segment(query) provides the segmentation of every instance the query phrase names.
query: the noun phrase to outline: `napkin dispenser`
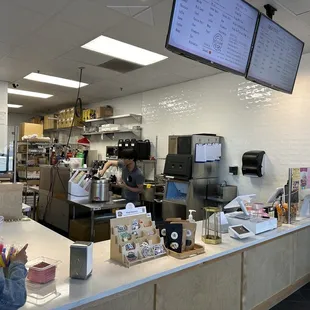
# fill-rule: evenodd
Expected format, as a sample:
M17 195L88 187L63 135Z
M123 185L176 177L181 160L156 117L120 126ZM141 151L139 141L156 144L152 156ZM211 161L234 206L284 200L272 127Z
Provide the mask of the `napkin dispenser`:
M265 152L263 151L251 151L244 153L244 154L242 158L242 172L244 176L255 177L261 177L264 175L265 169Z
M93 243L91 242L76 242L70 246L70 277L74 279L86 279L91 275L93 268Z

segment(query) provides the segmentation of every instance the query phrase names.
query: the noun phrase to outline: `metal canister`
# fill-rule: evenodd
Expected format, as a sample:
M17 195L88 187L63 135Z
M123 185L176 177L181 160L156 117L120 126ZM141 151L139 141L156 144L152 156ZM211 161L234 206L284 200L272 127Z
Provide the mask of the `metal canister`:
M98 179L100 180L93 179L91 185L90 200L96 202L106 202L110 200L109 193L109 181L106 179Z

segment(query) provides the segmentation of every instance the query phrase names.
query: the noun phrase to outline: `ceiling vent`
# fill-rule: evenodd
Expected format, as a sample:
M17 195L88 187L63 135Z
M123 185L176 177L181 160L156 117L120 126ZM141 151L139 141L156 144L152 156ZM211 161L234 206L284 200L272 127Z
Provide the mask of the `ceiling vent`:
M99 67L115 71L121 73L126 73L142 68L143 66L133 63L118 59L114 58L114 59L108 61L104 63L98 65L98 67Z

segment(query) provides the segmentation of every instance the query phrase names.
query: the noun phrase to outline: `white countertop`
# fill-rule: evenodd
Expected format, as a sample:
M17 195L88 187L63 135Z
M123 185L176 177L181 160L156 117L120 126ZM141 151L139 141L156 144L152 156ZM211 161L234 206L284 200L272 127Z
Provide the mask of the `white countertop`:
M4 223L1 234L5 239L5 243L15 243L20 244L29 243L28 254L29 260L42 256L62 261L57 270L56 279L52 286L56 284L56 288L60 296L39 309L70 309L132 288L140 285L194 266L244 249L258 244L293 232L300 229L310 226L310 218L299 222L293 225L285 225L275 230L241 241L230 238L228 234L223 235L223 243L215 246L209 245L205 245L200 241L201 231L201 221L197 230L196 242L204 245L207 253L184 260L179 260L167 256L134 266L128 269L109 260L110 245L109 241L94 244L94 259L93 274L87 281L79 280L71 280L69 277L69 256L71 241L44 227L33 221L9 223ZM21 309L34 309L38 307L32 304L28 303Z

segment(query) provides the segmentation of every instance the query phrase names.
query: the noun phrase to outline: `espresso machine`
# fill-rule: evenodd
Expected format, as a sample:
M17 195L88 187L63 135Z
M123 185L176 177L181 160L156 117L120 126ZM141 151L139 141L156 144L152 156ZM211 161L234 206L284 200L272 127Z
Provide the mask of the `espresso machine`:
M188 219L189 210L195 210L195 220L203 220L203 214L202 210L205 205L206 193L206 187L210 184L218 184L221 141L221 137L211 134L195 134L197 135L175 136L169 136L168 148L169 152L166 159L164 174L166 178L166 184L163 202L163 219L170 218L177 218ZM197 153L197 146L205 146L216 146L217 150L217 157L212 160L201 161Z

